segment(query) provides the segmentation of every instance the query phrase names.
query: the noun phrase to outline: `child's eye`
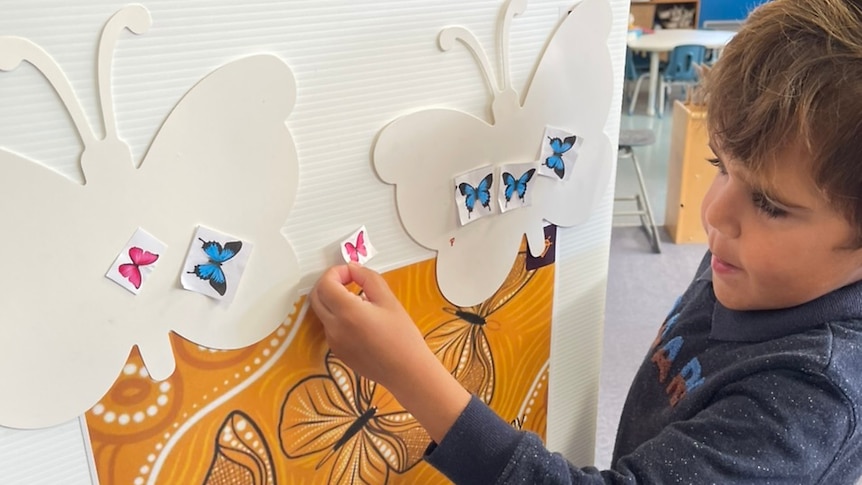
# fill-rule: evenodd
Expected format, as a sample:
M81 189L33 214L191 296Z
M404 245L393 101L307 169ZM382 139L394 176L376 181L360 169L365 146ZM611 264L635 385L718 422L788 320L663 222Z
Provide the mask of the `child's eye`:
M772 218L777 218L786 216L788 212L772 203L763 193L755 192L752 195L752 200L757 209L761 211L769 217Z
M716 168L718 168L720 174L725 175L727 174L726 168L719 158L710 158L706 159L706 161Z

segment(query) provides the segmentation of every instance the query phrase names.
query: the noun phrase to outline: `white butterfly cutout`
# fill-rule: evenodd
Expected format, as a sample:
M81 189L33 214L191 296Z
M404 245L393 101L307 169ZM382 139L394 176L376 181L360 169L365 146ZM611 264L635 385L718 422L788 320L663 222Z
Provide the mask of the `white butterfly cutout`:
M122 30L144 33L152 23L148 12L141 5L122 8L105 25L99 45L98 84L106 136L95 135L69 82L54 60L42 49L25 38L0 37L0 70L10 71L26 60L40 70L53 86L71 116L85 148L79 159L85 179L84 186L20 155L0 149L0 226L4 231L0 246L4 258L0 290L0 424L20 428L44 427L69 420L92 406L112 386L133 345L138 345L151 377L166 379L176 366L168 334L173 331L200 345L221 349L245 347L270 334L289 313L295 297L300 271L295 253L280 231L296 196L299 171L295 146L285 122L296 101L295 79L287 65L274 55L255 55L230 62L207 75L178 102L156 135L142 162L136 168L128 144L118 137L110 88L111 56ZM199 223L254 242L254 250L234 301L228 307L203 295L181 289L179 279L187 249ZM135 296L103 276L115 257L139 226L168 245L140 294Z
M442 50L450 50L459 40L477 59L493 94L491 123L459 111L444 109L428 109L400 117L382 129L373 152L375 168L385 182L396 185L397 208L406 231L421 245L438 252L436 274L443 295L456 305L467 306L482 302L501 286L516 256L524 233L535 256L544 249L543 220L566 227L584 222L607 188L612 166L612 142L603 131L610 108L614 85L612 67L607 41L612 17L607 0L584 0L562 21L545 49L523 101L512 86L508 69L508 33L511 20L526 9L526 0L508 0L500 29L500 81L493 76L489 60L473 34L460 26L442 30L438 41ZM452 177L483 165L537 161L545 127L549 126L565 130L584 139L570 179L565 182L538 176L531 185L532 206L476 221L463 227L457 223Z

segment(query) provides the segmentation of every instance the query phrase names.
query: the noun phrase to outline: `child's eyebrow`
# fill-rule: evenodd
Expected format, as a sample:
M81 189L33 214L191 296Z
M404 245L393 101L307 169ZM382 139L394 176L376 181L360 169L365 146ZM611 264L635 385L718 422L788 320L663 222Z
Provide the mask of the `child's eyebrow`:
M786 209L797 210L811 210L807 206L794 203L788 201L782 197L777 195L773 189L759 180L745 167L738 167L737 172L737 176L743 180L750 187L752 191L759 194L772 204Z
M805 206L788 202L775 194L773 190L765 184L761 183L747 168L739 164L733 164L736 173L735 176L739 178L755 192L759 194L772 204L788 209L805 210L810 209ZM710 148L722 164L726 167L727 165L711 140L708 144Z

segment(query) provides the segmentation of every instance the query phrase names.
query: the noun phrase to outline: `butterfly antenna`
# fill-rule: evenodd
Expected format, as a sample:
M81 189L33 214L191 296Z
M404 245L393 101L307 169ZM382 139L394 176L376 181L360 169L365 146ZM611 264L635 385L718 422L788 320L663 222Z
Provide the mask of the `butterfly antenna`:
M103 29L99 43L98 62L98 88L106 138L117 140L118 135L114 110L110 77L112 72L113 54L121 32L126 29L135 34L144 34L152 24L150 13L142 6L138 5L132 5L123 8L116 12L108 21Z
M456 42L461 42L471 53L478 63L488 86L491 91L495 96L502 92L500 88L499 83L495 81L488 56L473 33L462 27L454 26L445 28L441 31L438 37L438 44L441 50L448 51L455 47Z
M79 100L75 94L68 79L59 67L55 60L43 49L29 40L20 37L6 36L0 36L0 70L9 71L16 69L22 61L26 61L39 70L52 86L72 119L81 140L85 147L96 143L96 138L88 122Z
M511 23L514 17L523 14L527 6L527 0L509 0L504 10L498 40L498 48L503 86L503 91L512 90L509 66L509 43Z

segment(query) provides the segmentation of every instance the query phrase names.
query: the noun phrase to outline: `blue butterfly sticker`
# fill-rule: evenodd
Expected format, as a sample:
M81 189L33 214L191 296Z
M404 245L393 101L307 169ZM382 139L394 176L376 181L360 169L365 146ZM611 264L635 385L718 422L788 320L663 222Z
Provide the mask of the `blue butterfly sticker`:
M533 168L524 172L517 180L511 173L504 171L502 176L505 187L504 195L506 202L506 206L510 201L516 192L523 205L525 197L528 183L531 179L536 171L537 169Z
M202 249L207 256L209 261L207 263L195 265L194 270L188 273L193 274L202 280L208 281L210 285L219 295L224 296L227 290L226 277L221 265L234 257L242 248L242 242L238 241L226 242L223 247L218 241L208 241L198 238L202 245Z
M572 135L561 139L557 137L548 137L550 147L553 152L553 154L545 159L543 164L553 170L556 175L562 180L565 176L566 167L562 156L574 146L577 140L577 136Z
M490 192L493 182L493 173L488 173L480 182L476 187L466 182L461 182L458 186L461 195L465 197L464 202L468 212L468 219L473 211L477 201L484 207L491 211L490 203L491 197Z

